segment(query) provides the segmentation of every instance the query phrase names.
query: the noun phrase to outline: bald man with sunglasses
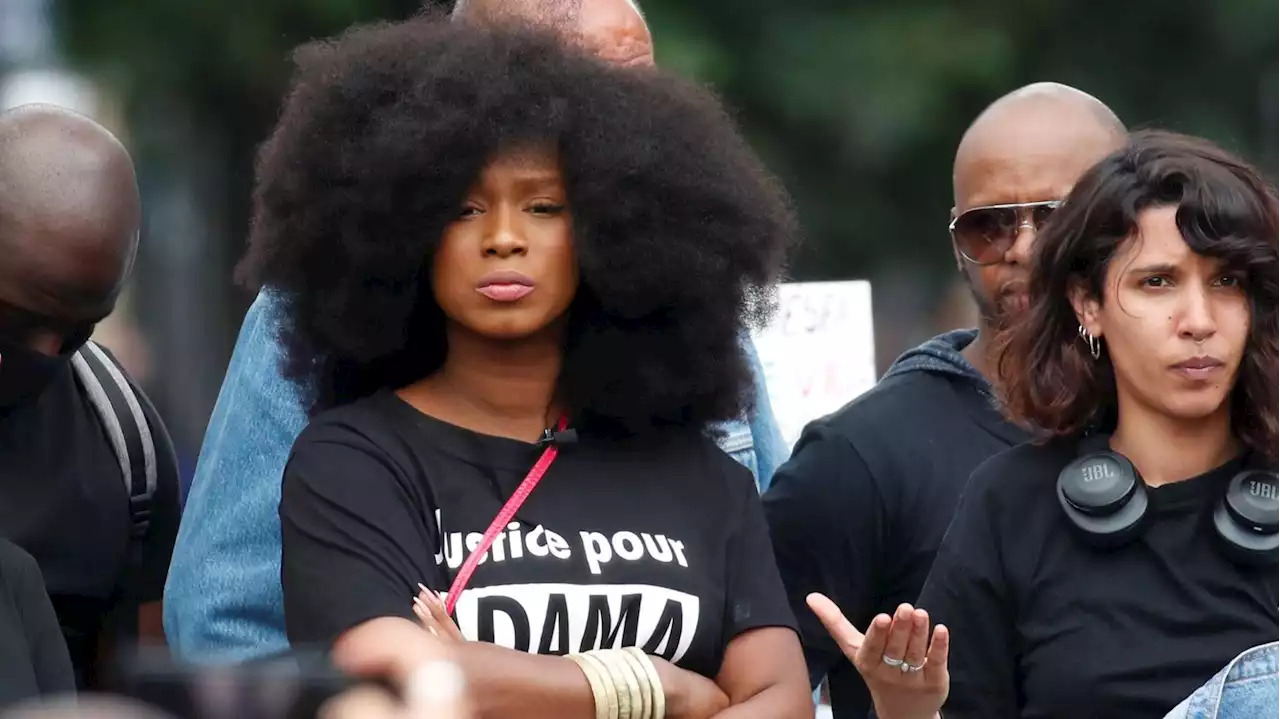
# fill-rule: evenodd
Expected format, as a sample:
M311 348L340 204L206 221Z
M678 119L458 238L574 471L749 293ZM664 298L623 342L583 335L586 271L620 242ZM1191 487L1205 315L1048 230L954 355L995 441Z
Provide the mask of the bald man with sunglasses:
M1110 109L1088 94L1057 83L1038 83L1018 89L994 102L970 126L958 145L953 174L954 204L949 225L952 254L979 308L980 327L947 332L900 356L873 390L806 428L791 457L778 471L764 501L778 564L799 622L812 685L828 679L834 718L866 717L872 702L860 677L804 602L815 591L832 598L855 626L865 626L880 612L892 614L900 603L915 603L970 472L989 457L1030 437L1003 419L996 405L995 364L989 341L1008 321L1026 308L1030 253L1039 229L1085 170L1122 145L1127 131Z

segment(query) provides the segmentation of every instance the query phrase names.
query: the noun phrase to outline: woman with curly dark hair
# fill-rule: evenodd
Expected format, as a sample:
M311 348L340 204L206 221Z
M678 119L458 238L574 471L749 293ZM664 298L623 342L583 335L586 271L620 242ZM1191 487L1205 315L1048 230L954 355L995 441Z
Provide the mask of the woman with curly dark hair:
M298 75L278 126L260 154L251 247L243 269L281 295L289 310L285 336L290 374L311 396L313 420L294 446L281 489L282 571L287 632L293 645L350 642L391 625L402 632L461 638L456 659L482 717L801 717L813 712L802 658L750 473L714 446L714 426L745 411L752 380L739 339L770 310L771 292L797 231L788 196L757 160L712 95L664 73L611 67L538 32L453 25L426 18L402 24L371 26L300 50Z
M1276 713L1277 561L1277 202L1275 192L1247 164L1205 141L1164 132L1143 132L1083 176L1037 243L1027 316L1003 337L1000 373L1009 416L1042 432L1042 439L998 454L975 471L920 598L920 605L950 630L949 682L927 688L919 677L862 659L878 708L929 696L906 711L880 711L880 718L944 717L1161 717L1245 650L1270 644L1270 677L1260 672L1256 700ZM1221 706L1219 717L1260 716L1238 704ZM912 647L907 662L922 664L922 648Z

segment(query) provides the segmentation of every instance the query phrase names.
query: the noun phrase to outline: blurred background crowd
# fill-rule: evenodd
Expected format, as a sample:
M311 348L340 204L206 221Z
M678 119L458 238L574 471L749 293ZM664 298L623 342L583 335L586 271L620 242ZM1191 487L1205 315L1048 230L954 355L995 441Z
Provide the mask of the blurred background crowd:
M1275 178L1277 166L1277 3L1272 0L1002 0L868 2L861 0L643 0L660 64L709 83L726 98L755 147L796 196L807 242L792 264L795 280L867 279L872 283L878 372L900 352L946 328L973 325L971 301L947 249L952 152L967 124L991 99L1030 81L1064 82L1098 97L1133 127L1153 125L1207 137L1240 154ZM0 105L50 100L92 115L126 141L138 166L145 216L141 254L126 297L96 335L140 381L165 417L188 480L250 295L232 285L231 270L245 243L254 150L275 121L293 46L362 21L406 18L422 8L419 0L0 0Z

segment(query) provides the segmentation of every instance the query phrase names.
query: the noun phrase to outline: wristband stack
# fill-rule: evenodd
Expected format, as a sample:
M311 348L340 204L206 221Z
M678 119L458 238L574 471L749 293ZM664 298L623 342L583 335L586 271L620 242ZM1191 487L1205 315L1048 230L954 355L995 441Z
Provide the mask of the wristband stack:
M575 662L586 676L593 695L597 719L665 719L665 694L655 668L649 657L641 649L630 647L623 649L595 650L579 654L571 654L567 658Z

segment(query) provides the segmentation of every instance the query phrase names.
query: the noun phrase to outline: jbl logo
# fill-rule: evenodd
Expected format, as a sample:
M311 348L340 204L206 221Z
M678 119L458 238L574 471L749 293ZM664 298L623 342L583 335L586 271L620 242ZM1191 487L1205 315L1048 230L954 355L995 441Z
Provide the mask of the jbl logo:
M1268 482L1262 482L1252 479L1249 483L1249 491L1252 496L1266 499L1277 500L1277 488L1275 484Z
M1082 475L1085 482L1091 482L1110 478L1115 476L1110 464L1105 462L1086 465L1081 468Z

